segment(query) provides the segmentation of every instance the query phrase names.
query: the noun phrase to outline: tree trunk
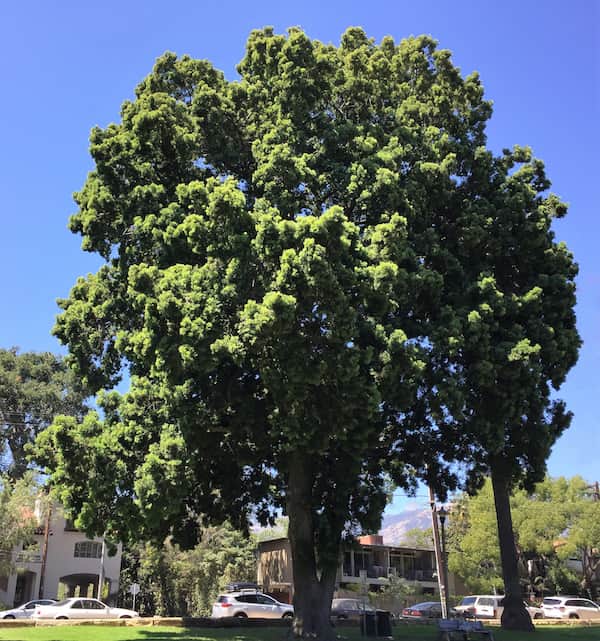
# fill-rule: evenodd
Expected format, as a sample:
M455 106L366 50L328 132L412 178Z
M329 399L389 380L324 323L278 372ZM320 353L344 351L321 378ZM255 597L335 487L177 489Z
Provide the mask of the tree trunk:
M288 493L289 538L291 546L294 588L293 604L295 616L292 627L294 638L310 638L316 641L332 641L336 636L330 620L331 601L334 594L337 566L330 563L320 569L315 547L315 527L311 505L313 479L310 460L297 455L292 457L289 468Z
M505 594L503 613L501 619L501 624L503 629L526 631L531 632L536 630L524 605L519 577L518 562L510 506L510 479L501 464L492 464L491 469L492 482L498 529L499 543Z

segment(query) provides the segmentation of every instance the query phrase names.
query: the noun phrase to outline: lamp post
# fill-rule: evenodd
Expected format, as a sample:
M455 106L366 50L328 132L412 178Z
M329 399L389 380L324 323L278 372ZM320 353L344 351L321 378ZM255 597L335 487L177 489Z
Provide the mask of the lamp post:
M429 491L431 512L432 526L437 574L438 584L442 614L442 619L447 619L449 614L447 610L446 587L443 569L443 555L440 544L438 513L436 506L434 491L429 486Z
M441 532L442 561L441 566L443 578L444 588L445 609L448 614L450 613L449 602L449 595L448 574L446 550L445 531L445 522L449 512L442 506L437 512L440 520Z

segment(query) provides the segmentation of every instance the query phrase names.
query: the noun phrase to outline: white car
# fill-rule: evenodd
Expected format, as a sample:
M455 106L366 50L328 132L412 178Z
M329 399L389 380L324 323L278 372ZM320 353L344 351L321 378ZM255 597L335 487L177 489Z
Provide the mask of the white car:
M228 617L245 618L286 619L292 619L294 615L293 606L278 601L267 595L255 590L242 590L219 595L212 608L212 618L219 618Z
M500 619L504 609L503 605L504 595L473 595L464 597L460 604L454 608L454 612L461 616L479 618ZM540 608L523 603L532 619L540 619L544 617L544 611Z
M542 604L542 609L546 618L570 619L600 619L600 605L588 599L571 596L556 596L552 597L544 597Z
M47 605L36 607L32 615L34 619L120 619L139 617L138 613L132 610L110 607L95 598L69 598L51 605Z
M0 611L0 619L4 619L8 620L13 619L19 619L30 618L32 615L36 606L47 605L54 605L57 601L53 599L36 599L28 602L18 607L8 610Z

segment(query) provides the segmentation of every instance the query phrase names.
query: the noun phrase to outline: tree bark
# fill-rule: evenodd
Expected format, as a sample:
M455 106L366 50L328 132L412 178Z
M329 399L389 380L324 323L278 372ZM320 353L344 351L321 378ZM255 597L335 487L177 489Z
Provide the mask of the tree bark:
M532 632L536 630L524 605L519 577L517 554L510 507L510 478L501 464L492 464L491 469L492 482L498 529L499 543L505 593L503 613L501 619L502 628L506 629Z
M331 601L334 594L337 566L330 563L325 564L316 556L315 526L311 504L313 477L310 461L306 458L297 455L292 457L289 468L288 493L289 538L291 547L294 588L293 602L295 615L292 627L293 636L297 638L310 638L316 641L333 641L336 636L330 620Z

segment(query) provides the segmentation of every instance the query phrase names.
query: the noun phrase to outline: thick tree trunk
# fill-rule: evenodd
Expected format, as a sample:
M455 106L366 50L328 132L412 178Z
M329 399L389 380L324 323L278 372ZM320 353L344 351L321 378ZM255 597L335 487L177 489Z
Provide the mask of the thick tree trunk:
M518 563L510 506L510 479L503 469L501 465L491 465L491 472L498 529L500 552L505 593L504 604L504 609L501 619L502 628L507 629L534 632L536 630L524 605L519 578Z
M291 548L294 580L294 594L293 601L295 616L292 627L294 638L310 638L316 641L332 641L336 636L330 620L330 610L335 584L337 565L330 564L320 569L315 549L315 530L311 502L313 476L310 470L310 461L296 455L291 462L289 468L288 495L289 536Z

